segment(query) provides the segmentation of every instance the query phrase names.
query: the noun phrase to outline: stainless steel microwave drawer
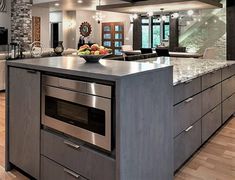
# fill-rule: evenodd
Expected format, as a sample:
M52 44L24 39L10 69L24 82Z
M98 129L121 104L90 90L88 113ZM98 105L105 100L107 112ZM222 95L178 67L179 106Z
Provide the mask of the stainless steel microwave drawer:
M41 156L41 180L72 180L76 179L81 180L88 180L77 173L70 170L66 168L43 156Z
M235 64L232 65L227 67L226 67L222 69L222 80L224 80L234 75L235 75Z
M194 124L195 125L190 126L187 130L183 132L178 136L174 139L174 170L176 170L180 168L187 159L191 157L191 156L201 145L201 119Z
M107 156L95 151L80 144L70 141L71 140L63 137L64 136L59 136L53 133L43 130L41 132L41 154L69 169L82 175L90 180L115 180L115 160Z
M235 76L233 76L229 78L222 82L222 100L224 100L231 96L231 95L235 93Z
M204 143L218 128L222 125L221 114L221 104L219 105L207 114L202 118L202 143Z
M202 90L208 89L210 87L215 85L216 84L220 83L222 79L221 76L221 70L216 70L218 71L214 71L210 73L206 74L202 76Z
M188 99L175 106L174 107L174 136L176 136L179 134L191 125L193 124L200 119L202 115L201 110L201 93Z
M233 114L234 112L235 114L235 94L233 95L227 99L222 103L222 122L225 123Z
M219 104L221 103L221 83L218 84L202 92L202 115L204 115L210 111Z
M188 98L200 92L201 90L201 78L196 78L196 79L182 83L178 84L179 85L174 86L174 104L176 104L187 99Z

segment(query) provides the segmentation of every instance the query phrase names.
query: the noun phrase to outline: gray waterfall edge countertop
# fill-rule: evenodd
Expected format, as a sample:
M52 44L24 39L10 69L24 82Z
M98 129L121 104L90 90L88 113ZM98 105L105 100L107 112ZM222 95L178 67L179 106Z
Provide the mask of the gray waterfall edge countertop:
M143 60L140 61L142 62L146 62L150 64L168 65L172 65L173 67L173 84L175 85L186 82L201 76L208 73L227 67L232 65L235 64L235 61L219 60L200 59L186 58L174 58L164 57L160 57L158 58L154 58Z
M29 59L21 60L7 61L7 65L29 69L37 70L41 71L57 73L92 78L107 80L116 80L123 77L128 76L140 74L153 71L159 71L166 68L171 68L171 65L163 64L148 63L140 62L128 62L108 60L102 60L98 63L87 63L82 59L78 57L48 57L50 58L45 58Z

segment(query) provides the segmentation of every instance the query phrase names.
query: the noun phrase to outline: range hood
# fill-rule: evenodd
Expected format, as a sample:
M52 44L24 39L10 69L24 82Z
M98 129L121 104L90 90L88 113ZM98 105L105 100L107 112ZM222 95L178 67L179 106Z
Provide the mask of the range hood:
M122 0L126 2L124 3L115 4L109 5L105 5L97 6L97 10L104 11L108 11L124 13L137 13L156 12L161 12L161 9L164 9L164 12L172 12L189 10L194 9L208 9L217 8L221 8L224 6L217 0Z

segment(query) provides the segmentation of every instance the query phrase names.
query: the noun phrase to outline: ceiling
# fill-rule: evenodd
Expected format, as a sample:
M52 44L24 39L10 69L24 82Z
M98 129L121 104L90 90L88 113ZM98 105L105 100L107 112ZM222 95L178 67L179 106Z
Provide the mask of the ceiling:
M97 8L98 10L107 11L119 12L126 13L136 13L157 12L161 12L162 7L163 8L165 12L169 12L182 11L193 9L205 9L216 8L220 8L223 6L218 1L212 0L150 0L146 1L142 1L134 3L117 4L107 5L98 6Z
M33 2L34 6L47 7L49 7L51 11L66 10L74 10L78 9L85 10L96 10L96 6L98 5L99 0L83 0L83 3L77 3L77 0L33 0ZM110 4L125 3L124 1L118 0L101 0L101 4L104 5ZM59 7L55 6L55 3L59 3L60 5Z
M127 13L140 13L153 11L154 12L160 12L161 7L165 9L163 10L167 12L182 11L192 9L200 9L221 7L221 4L216 0L143 0L138 2L138 0L134 0L137 2L131 3L129 2L133 0L101 0L101 6L98 6L99 0L83 0L83 3L78 3L77 1L79 0L33 0L33 2L34 6L47 7L49 7L51 11L68 10L74 10L78 9L83 10L94 10L98 9L98 10L118 12ZM55 6L56 3L59 3L59 6Z

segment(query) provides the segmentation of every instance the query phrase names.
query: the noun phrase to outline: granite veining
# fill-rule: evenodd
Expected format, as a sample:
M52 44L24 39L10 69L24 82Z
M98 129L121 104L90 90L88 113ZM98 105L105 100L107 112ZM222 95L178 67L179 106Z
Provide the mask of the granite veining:
M235 64L235 61L217 60L202 59L184 58L176 58L160 57L158 58L153 58L140 61L142 62L146 62L152 64L156 64L173 65L173 84L175 85L186 82L203 75L220 69Z

